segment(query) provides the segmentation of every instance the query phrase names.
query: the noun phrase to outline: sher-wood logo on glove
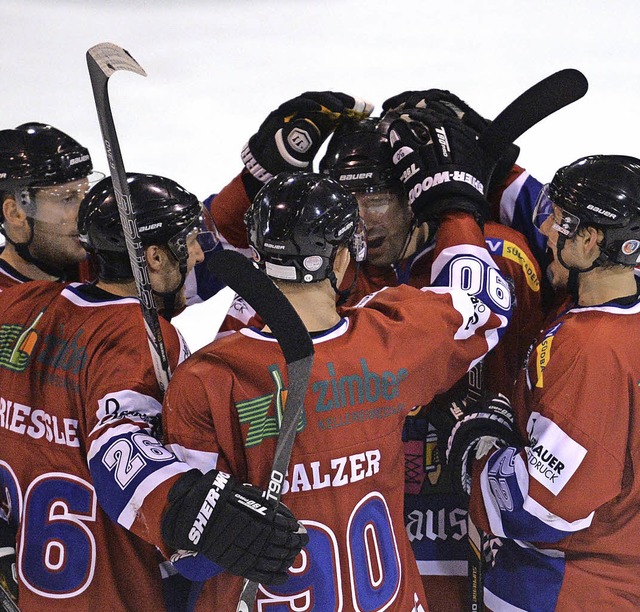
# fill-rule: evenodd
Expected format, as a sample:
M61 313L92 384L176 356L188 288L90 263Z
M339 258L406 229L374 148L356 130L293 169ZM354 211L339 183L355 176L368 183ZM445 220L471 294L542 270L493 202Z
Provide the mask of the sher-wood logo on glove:
M482 182L469 173L460 171L443 171L427 177L412 187L408 194L409 202L411 204L419 197L421 193L425 192L437 185L452 181L463 182L470 185L482 195L484 195L484 186ZM418 170L414 168L413 174L409 174L405 182ZM407 173L412 168L408 168L403 174Z
M227 486L229 479L229 475L223 472L219 472L216 477L207 495L189 532L189 540L195 545L197 545L207 525L213 511L220 497L221 491Z

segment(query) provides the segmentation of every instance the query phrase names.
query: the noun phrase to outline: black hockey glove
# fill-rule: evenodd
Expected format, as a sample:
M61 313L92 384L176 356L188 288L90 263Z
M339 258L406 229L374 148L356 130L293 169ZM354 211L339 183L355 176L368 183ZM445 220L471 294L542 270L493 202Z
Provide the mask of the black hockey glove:
M474 214L479 223L483 223L489 213L489 205L485 198L486 178L490 175L493 164L478 145L476 133L453 117L422 109L409 109L390 124L389 139L392 149L392 159L398 177L404 185L409 202L418 222L437 220L445 211L456 210L466 211Z
M300 550L308 543L308 537L304 528L294 517L284 504L266 500L258 487L240 484L233 476L217 470L212 470L203 475L199 470L190 470L175 483L169 494L169 506L163 518L163 537L167 545L177 550L198 551L231 573L265 584L281 584L288 579L287 570L293 563Z
M382 106L384 111L400 111L411 108L424 108L442 114L448 114L459 119L471 128L479 135L487 128L490 122L478 113L456 95L447 90L431 89L422 91L407 91L387 99ZM520 153L520 148L512 142L497 162L490 179L489 191L498 186L507 178Z
M259 189L276 174L283 171L298 171L311 170L312 162L322 144L345 117L360 120L370 115L374 105L366 101L340 92L323 91L325 92L307 92L282 104L275 111L271 112L255 134L249 140L242 152L242 160L249 174L244 173L243 181L249 197L253 198Z
M521 448L522 442L514 427L514 418L512 409L508 398L501 394L485 396L471 407L467 407L464 402L454 402L448 406L438 406L433 408L429 414L429 418L438 431L439 439L446 440L446 446L442 452L451 471L453 484L458 492L469 495L471 486L471 472L473 460L480 459L493 449L510 446Z
M6 520L0 518L0 584L5 593L12 598L14 602L17 602L18 594L18 588L16 568L15 532Z

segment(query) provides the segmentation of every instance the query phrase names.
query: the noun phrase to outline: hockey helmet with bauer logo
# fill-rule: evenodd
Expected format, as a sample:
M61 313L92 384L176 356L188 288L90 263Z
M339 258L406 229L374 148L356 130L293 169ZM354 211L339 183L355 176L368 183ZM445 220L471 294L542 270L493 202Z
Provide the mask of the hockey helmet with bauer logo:
M142 244L145 248L151 245L166 245L177 260L184 275L188 258L187 235L195 229L200 228L202 222L203 208L197 197L172 180L164 177L149 174L127 173L127 182ZM90 189L82 201L78 215L78 227L81 241L87 250L95 256L98 266L98 276L105 280L122 280L132 278L125 237L122 227L111 177L106 177Z
M301 283L314 282L329 278L334 285L333 263L339 246L347 246L356 262L364 260L366 253L366 240L355 197L336 181L329 177L314 173L293 173L285 172L276 176L259 191L245 216L249 241L258 265L272 278Z
M602 231L603 239L600 245L601 252L594 265L610 263L633 266L637 263L640 255L640 160L629 156L611 155L598 155L581 158L573 163L558 170L550 184L544 186L538 198L537 211L539 216L551 213L553 203L562 210L562 223L555 226L562 238L562 243L576 233L580 227L594 226Z
M401 189L401 184L394 175L394 167L385 127L379 118L368 118L361 121L348 121L341 124L336 130L328 144L326 153L319 165L320 172L327 174L351 191L371 191L383 189Z
M52 126L35 122L23 124L14 129L0 130L0 190L10 192L28 187L57 185L77 180L88 176L92 171L92 162L88 150L68 135Z

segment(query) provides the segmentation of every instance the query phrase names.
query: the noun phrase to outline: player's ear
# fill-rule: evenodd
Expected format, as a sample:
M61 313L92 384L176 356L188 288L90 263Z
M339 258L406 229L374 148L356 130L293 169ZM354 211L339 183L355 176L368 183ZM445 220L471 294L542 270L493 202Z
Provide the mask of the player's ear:
M334 272L339 279L344 275L349 264L351 257L348 249L346 246L342 246L337 250L333 265Z
M151 245L145 249L145 254L146 262L150 272L158 272L162 270L166 263L167 255L161 247L157 245Z
M23 208L16 201L15 197L10 194L3 195L2 210L5 226L11 234L11 238L17 242L22 242L29 239L29 227L26 214Z

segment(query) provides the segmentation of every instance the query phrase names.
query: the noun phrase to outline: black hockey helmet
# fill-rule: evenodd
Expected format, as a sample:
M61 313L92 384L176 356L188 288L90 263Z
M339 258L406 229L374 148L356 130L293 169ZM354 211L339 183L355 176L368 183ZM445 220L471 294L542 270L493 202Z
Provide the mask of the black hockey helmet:
M0 191L16 191L28 187L57 185L77 180L88 176L93 171L92 162L88 150L68 135L52 126L35 122L29 122L21 125L14 129L0 130Z
M127 181L143 247L166 244L179 263L184 278L188 258L187 235L201 225L203 209L197 197L170 179L150 174L127 173ZM132 277L125 240L111 178L106 177L91 188L82 201L78 215L78 227L80 238L86 249L97 258L99 278L107 280L124 280Z
M272 278L301 283L310 283L329 278L335 287L333 264L338 248L343 245L348 247L356 262L364 260L366 253L366 240L355 197L336 181L329 177L314 173L295 173L283 172L275 177L259 191L245 216L249 242L258 265Z
M558 170L550 184L545 185L539 197L539 209L551 209L550 203L562 208L562 222L555 225L563 242L577 233L579 227L593 226L601 230L604 236L601 246L601 254L594 264L601 265L608 262L631 266L637 264L640 254L640 160L629 156L611 155L596 155L582 158Z
M326 153L319 165L320 172L330 176L352 191L370 191L391 188L401 188L401 184L395 175L385 121L378 118L369 118L359 121L346 121L337 128L328 144Z

